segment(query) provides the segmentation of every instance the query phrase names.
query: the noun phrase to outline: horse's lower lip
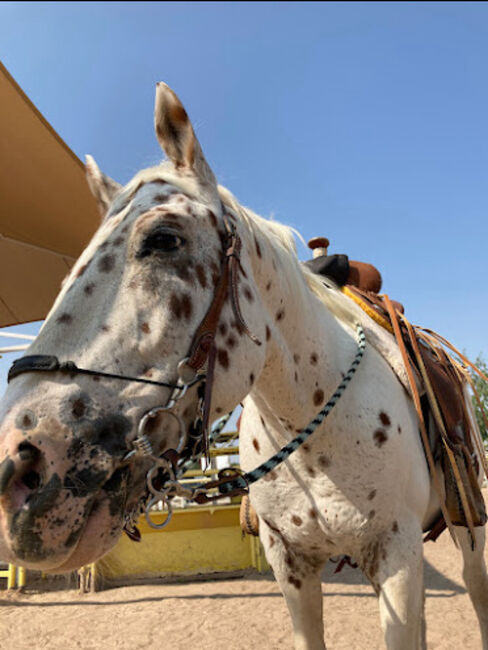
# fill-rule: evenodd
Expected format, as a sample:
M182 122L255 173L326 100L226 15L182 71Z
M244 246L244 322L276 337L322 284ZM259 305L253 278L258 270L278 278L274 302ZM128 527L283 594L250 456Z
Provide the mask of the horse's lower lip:
M104 495L99 493L94 500L89 512L86 515L83 527L69 555L65 556L61 562L54 567L47 569L48 573L62 573L78 569L82 566L92 563L107 552L117 542L118 534L108 545L106 543L100 547L98 543L100 539L100 532L114 526L122 530L123 514L116 518L112 516L110 524L106 523L103 527L97 522L97 518L105 516L103 509L103 504L109 499Z

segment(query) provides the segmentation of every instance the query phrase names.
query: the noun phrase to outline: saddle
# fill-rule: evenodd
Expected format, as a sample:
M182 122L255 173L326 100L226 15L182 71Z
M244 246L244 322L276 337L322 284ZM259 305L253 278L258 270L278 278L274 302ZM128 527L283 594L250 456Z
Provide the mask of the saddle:
M478 481L480 458L487 477L488 469L479 431L466 404L466 389L469 384L474 389L467 365L488 380L485 376L447 341L434 332L411 325L405 317L403 305L379 294L381 287L381 275L373 265L348 260L346 255L327 255L328 239L316 237L308 243L314 254L314 259L304 263L310 270L333 279L347 296L356 302L371 318L394 334L405 364L418 416L422 442L431 475L441 503L441 516L429 526L425 540L435 540L446 527L461 526L469 528L474 541L474 527L485 525L488 517ZM437 482L436 464L442 468L444 477L444 490ZM458 362L445 350L445 346L456 353L463 363Z

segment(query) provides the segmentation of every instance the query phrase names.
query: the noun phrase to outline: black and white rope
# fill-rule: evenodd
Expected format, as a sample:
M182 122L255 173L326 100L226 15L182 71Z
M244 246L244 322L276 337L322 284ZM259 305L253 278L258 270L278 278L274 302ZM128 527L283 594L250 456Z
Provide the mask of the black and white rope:
M284 461L306 441L322 423L334 407L346 389L357 369L363 357L365 348L365 334L359 322L356 329L358 347L356 355L349 369L334 393L318 414L303 431L299 433L296 437L269 459L250 472L234 477L219 485L219 491L224 495L237 489L244 489L261 478L274 469Z

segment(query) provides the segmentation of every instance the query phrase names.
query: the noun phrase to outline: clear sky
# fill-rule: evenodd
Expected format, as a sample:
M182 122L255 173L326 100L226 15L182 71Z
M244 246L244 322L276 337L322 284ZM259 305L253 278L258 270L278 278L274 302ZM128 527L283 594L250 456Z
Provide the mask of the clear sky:
M155 163L162 156L153 133L152 119L155 82L165 80L178 94L188 110L206 154L220 182L229 187L245 205L297 228L306 239L321 234L331 239L331 251L376 264L384 277L384 290L405 304L411 321L437 330L474 357L482 351L486 359L488 194L488 3L345 3L136 2L56 3L4 2L0 4L0 58L30 98L77 155L93 154L104 171L124 184L138 169ZM302 246L300 258L308 256Z

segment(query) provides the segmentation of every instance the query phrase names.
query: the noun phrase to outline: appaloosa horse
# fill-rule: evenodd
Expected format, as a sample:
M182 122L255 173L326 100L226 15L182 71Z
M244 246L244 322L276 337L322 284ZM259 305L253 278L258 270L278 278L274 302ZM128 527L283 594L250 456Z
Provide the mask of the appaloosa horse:
M357 560L379 597L381 620L388 649L425 648L423 629L422 531L437 516L439 508L419 438L417 417L410 398L391 366L401 365L394 341L336 289L326 285L298 264L291 230L245 210L216 180L204 157L182 104L165 84L157 84L155 132L170 161L140 173L124 188L104 176L90 158L87 162L88 181L104 216L102 224L70 273L28 357L13 369L0 414L0 559L44 571L65 572L94 561L110 549L147 494L146 475L154 463L144 443L159 457L172 448L180 454L201 434L202 420L228 412L244 399L241 433L241 464L246 471L266 460L309 424L343 378L356 354L355 327L361 320L368 336L364 358L348 387L327 420L290 458L251 486L250 497L259 517L261 541L292 616L296 648L324 649L320 571L330 556L348 554ZM488 579L483 558L484 528L479 527L474 552L464 528L455 529L464 559L464 578L479 619L484 649L488 650ZM69 361L94 373L81 375Z

